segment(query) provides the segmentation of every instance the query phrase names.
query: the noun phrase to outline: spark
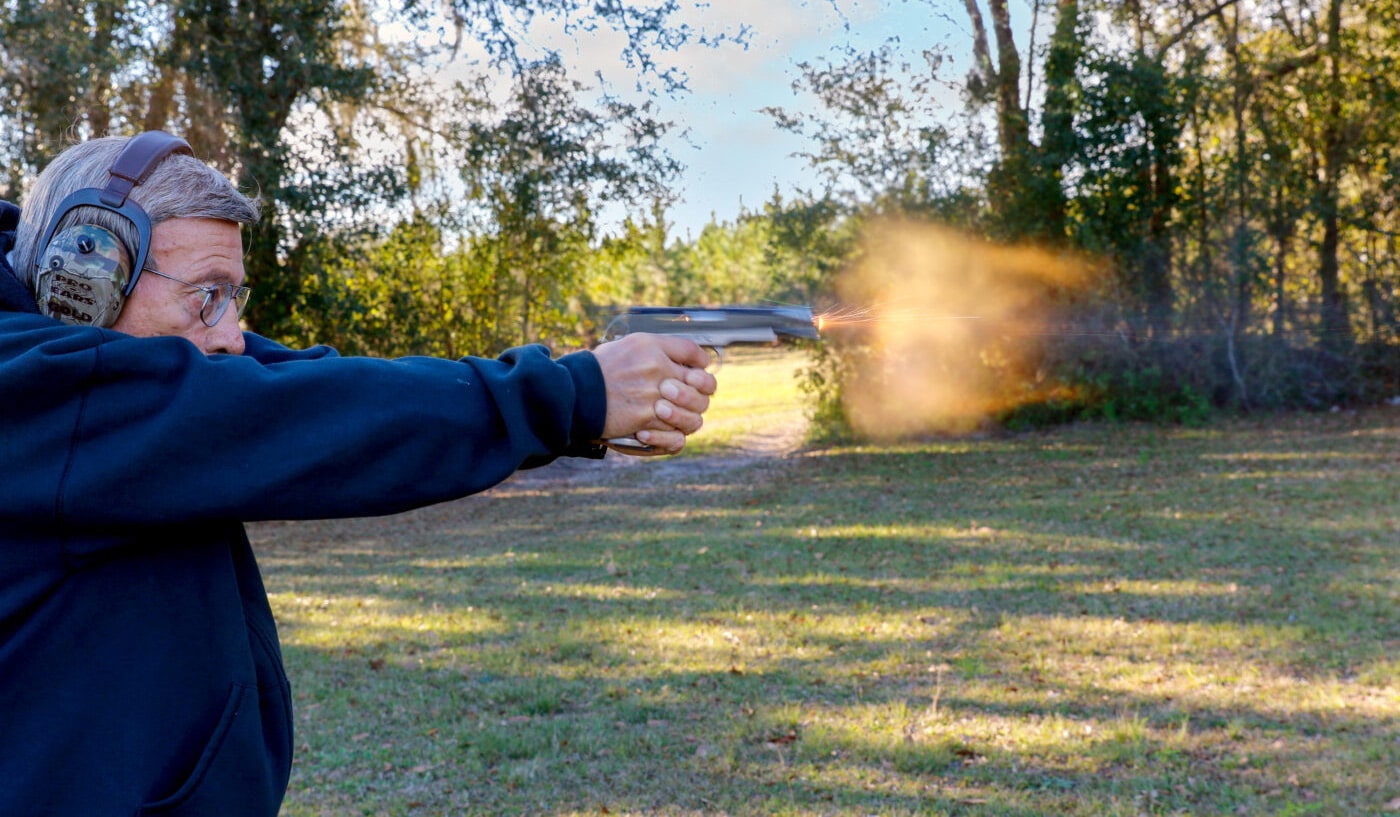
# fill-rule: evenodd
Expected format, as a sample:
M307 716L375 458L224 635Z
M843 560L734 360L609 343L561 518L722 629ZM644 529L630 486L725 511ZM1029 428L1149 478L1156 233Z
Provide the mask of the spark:
M931 321L976 321L989 330L1007 336L1055 338L1076 337L1127 339L1129 332L1120 328L1081 327L1074 324L1055 324L1047 326L1033 321L990 318L980 315L956 315L916 309L886 309L876 306L858 306L842 305L813 316L813 322L819 331L865 326L906 323L923 323Z
M876 306L847 306L843 305L824 312L815 317L814 321L819 331L829 328L835 328L869 324L885 324L930 321L930 320L965 321L981 320L981 316L973 315L950 315L915 309L887 309Z

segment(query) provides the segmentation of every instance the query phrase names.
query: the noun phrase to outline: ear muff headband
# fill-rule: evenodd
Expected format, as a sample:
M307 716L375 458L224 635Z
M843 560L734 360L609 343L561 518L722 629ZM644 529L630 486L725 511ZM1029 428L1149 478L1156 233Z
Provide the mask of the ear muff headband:
M173 153L194 154L186 140L161 131L148 131L131 139L109 170L109 179L104 189L86 188L73 192L60 203L41 240L39 258L44 257L61 221L72 210L79 207L94 207L118 214L129 220L136 228L138 239L130 268L130 275L120 293L123 299L134 290L148 255L151 241L151 223L145 211L128 198L133 188L144 182L158 164Z

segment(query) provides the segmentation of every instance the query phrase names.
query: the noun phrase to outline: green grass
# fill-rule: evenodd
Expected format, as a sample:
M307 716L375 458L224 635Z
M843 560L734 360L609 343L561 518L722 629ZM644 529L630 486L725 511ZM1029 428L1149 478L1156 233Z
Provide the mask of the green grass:
M694 456L616 467L572 468L555 479L515 480L487 495L391 518L252 526L279 622L295 693L298 756L284 814L795 815L1386 815L1400 811L1400 409L1353 414L1282 416L1183 429L1125 425L813 452L752 460ZM790 366L789 360L727 362L708 432L717 453L746 448L744 424L766 430L798 408L749 403L746 381L782 394L776 377L744 369Z
M782 446L803 429L805 413L796 376L805 360L802 355L790 352L739 346L725 351L723 361L712 369L719 384L712 411L707 412L703 429L686 442L690 454L731 453Z

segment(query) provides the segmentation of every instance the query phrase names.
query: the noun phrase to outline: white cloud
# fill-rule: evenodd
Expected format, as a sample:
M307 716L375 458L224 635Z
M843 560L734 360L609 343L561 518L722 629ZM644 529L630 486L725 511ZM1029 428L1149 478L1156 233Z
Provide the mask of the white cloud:
M694 0L684 3L672 22L685 24L706 38L726 38L715 48L692 42L673 52L657 50L652 55L661 69L676 68L687 74L689 93L654 97L660 119L671 120L688 133L685 140L675 139L670 149L689 169L678 190L686 200L675 215L683 226L698 226L714 211L723 219L737 213L740 199L751 208L770 196L775 182L785 189L811 185L804 162L790 155L804 146L793 136L779 132L759 109L768 106L799 108L812 103L794 94L791 87L799 61L818 59L845 43L865 50L897 37L906 51L916 53L926 47L961 43L967 36L952 24L964 10L952 0ZM562 23L541 18L517 34L527 56L557 50L575 78L594 86L597 72L609 83L607 92L631 98L638 73L622 61L626 37L603 24L591 30L567 32ZM459 59L442 72L446 81L475 74L485 56L478 43L465 42ZM732 40L744 31L747 48ZM501 76L500 91L505 92L509 78Z
M844 32L876 18L883 9L883 2L862 3L851 0L769 0L760 4L747 0L712 0L686 4L670 22L691 27L700 41L722 40L714 47L693 41L672 52L656 49L651 55L661 68L677 68L689 75L689 89L696 94L721 94L749 85L756 71L772 72L775 65L785 66L792 53L843 38ZM569 32L561 20L534 19L528 30L516 32L527 53L557 50L577 77L591 77L599 72L617 87L631 87L636 71L623 63L622 56L627 43L624 35L607 26ZM478 59L482 56L478 46L468 44L467 59ZM736 41L742 35L748 47Z

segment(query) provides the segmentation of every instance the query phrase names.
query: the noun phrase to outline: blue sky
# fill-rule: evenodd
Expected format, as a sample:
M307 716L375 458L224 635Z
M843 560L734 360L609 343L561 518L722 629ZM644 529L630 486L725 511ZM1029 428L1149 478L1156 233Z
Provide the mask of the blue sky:
M811 106L812 100L795 95L792 86L800 61L834 57L833 49L847 45L869 51L892 39L912 55L928 47L959 48L968 39L961 2L940 0L768 0L761 3L715 0L694 23L707 26L750 25L748 49L728 44L715 49L689 48L676 63L689 72L691 93L668 104L666 114L688 129L687 140L674 143L672 153L689 168L681 181L682 200L671 211L678 234L697 233L713 214L721 220L733 218L743 206L759 208L776 187L783 191L815 185L805 160L791 154L810 146L799 138L779 131L762 108L769 106L803 109Z
M713 215L722 221L734 219L742 207L759 209L776 187L785 193L795 188L815 186L806 161L791 155L807 146L803 140L778 130L762 109L768 105L802 110L813 103L794 94L792 83L799 75L798 62L835 56L834 49L848 45L867 52L892 39L912 57L931 47L943 49L952 60L943 67L949 79L965 74L967 65L959 56L970 51L970 29L963 0L708 0L685 4L680 20L708 34L732 33L748 26L747 48L729 42L718 47L688 46L676 53L658 54L658 60L687 72L689 93L659 99L660 118L673 121L686 137L672 139L667 147L688 168L679 183L680 200L670 211L675 236L695 235ZM523 39L557 49L578 78L589 78L600 70L616 94L632 87L634 76L618 59L623 39L608 31L566 36L538 19Z
M673 154L688 166L682 182L682 199L671 212L679 235L699 231L714 213L721 220L734 217L742 206L760 208L776 187L781 190L815 186L806 161L791 154L810 146L802 139L780 131L762 109L772 105L790 109L808 109L813 99L795 96L791 81L799 76L798 63L835 56L833 50L847 44L866 51L893 40L913 55L930 46L955 47L967 34L937 15L953 4L930 0L770 0L762 4L731 3L733 17L751 26L749 48L744 51L733 46L687 52L691 94L667 111L689 129L689 141L673 146ZM725 4L715 2L707 12L725 18Z

